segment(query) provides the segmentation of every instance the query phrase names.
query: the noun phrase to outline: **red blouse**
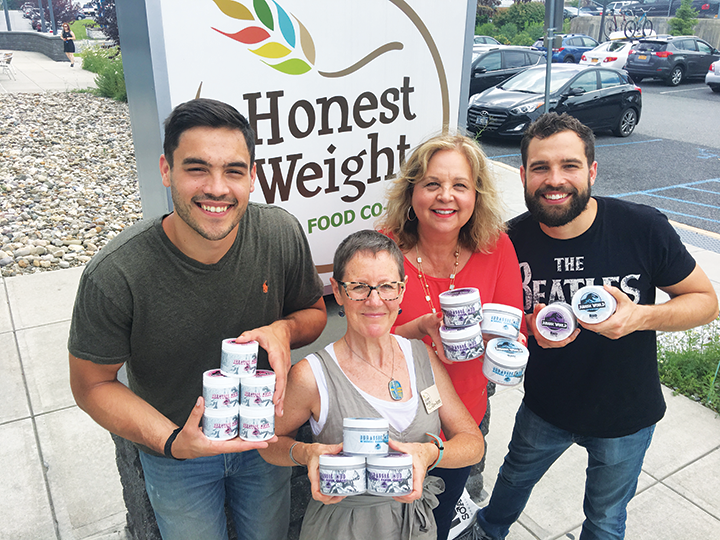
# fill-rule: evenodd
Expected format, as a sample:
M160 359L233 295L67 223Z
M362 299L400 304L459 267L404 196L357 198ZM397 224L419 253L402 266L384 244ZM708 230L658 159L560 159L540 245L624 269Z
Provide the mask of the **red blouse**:
M473 287L478 288L482 304L491 303L505 304L523 310L523 292L518 261L513 245L506 234L502 233L494 250L490 253L474 252L468 262L456 276L454 288ZM482 374L482 357L481 359L445 365L458 395L479 426L487 410L486 377ZM420 316L431 312L422 284L418 276L419 272L415 265L415 259L411 254L412 261L405 256L405 272L408 277L408 283L401 307L402 311L395 324L400 326L409 322ZM449 289L450 279L426 276L427 281L434 306L440 314L439 294ZM431 341L427 335L423 340L430 345ZM526 333L524 319L521 330Z

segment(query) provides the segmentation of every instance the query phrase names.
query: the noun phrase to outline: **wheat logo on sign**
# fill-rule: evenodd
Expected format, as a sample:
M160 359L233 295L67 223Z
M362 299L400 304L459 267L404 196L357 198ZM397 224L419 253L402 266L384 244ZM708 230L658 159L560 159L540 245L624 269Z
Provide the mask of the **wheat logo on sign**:
M288 75L302 75L314 69L320 76L332 78L344 77L358 70L381 55L390 51L403 49L403 43L394 41L381 46L345 69L334 72L321 71L315 66L316 54L314 42L310 33L300 20L286 10L274 0L252 0L252 8L234 0L213 0L223 14L233 19L246 22L246 27L234 33L224 31L214 27L213 29L225 36L248 46L248 50L259 57L263 63L276 70ZM421 35L431 54L438 77L442 99L443 126L447 126L449 121L449 98L446 73L437 47L425 24L405 0L388 0L407 16Z

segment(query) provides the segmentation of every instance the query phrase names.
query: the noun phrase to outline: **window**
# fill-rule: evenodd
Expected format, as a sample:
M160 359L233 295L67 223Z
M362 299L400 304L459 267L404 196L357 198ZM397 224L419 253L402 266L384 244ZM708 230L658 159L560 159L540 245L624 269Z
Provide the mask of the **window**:
M700 53L708 55L712 54L712 50L710 46L704 42L698 41L697 44L698 49Z
M505 68L516 68L528 65L526 61L526 54L522 51L505 51L504 55L505 57Z
M597 90L597 79L596 70L593 69L586 72L579 76L575 81L571 83L570 88L582 88L585 92L589 92Z
M484 68L488 71L498 70L501 69L501 54L499 51L490 53L479 59L477 63L476 68Z
M602 88L608 88L625 84L618 73L604 70L599 71L601 82Z
M590 38L586 37L585 38L581 38L583 42L585 47L590 47L594 48L599 44Z

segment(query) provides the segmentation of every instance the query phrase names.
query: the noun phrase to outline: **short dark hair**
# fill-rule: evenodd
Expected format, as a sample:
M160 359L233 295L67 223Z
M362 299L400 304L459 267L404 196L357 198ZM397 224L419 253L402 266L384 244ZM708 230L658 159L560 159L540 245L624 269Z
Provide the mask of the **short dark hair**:
M595 140L593 131L575 118L565 113L559 115L553 111L542 115L538 118L529 126L524 135L521 142L521 154L523 167L527 169L528 149L529 145L532 139L544 139L561 132L566 131L572 131L578 135L584 145L587 162L589 167L595 160L594 144Z
M187 130L197 127L224 128L235 129L241 131L245 139L250 157L249 168L253 165L255 158L255 134L246 118L229 104L216 100L204 98L197 98L181 104L175 108L164 122L165 135L163 147L164 155L171 168L173 167L173 153L177 149L181 135Z
M367 230L361 230L351 234L343 240L335 251L333 265L333 278L337 281L344 281L344 276L347 264L357 253L367 253L375 255L381 252L388 252L396 263L401 281L405 279L403 255L396 243L391 239L375 230Z

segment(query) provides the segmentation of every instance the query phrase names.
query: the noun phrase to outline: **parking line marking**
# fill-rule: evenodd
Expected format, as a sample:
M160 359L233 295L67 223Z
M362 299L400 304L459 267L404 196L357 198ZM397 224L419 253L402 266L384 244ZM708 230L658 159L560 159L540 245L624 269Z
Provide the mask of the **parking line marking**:
M708 221L714 223L720 223L720 221L702 217L694 215L686 214L658 207L655 208L663 213L673 214L699 220Z
M595 148L612 147L619 146L636 144L640 144L656 142L660 142L664 140L665 139L650 139L652 140L640 141L633 141L621 143L609 144L600 145L596 145Z
M679 184L657 188L642 191L632 192L612 195L610 196L617 197L622 197L629 196L646 194L671 189L680 188L699 185L700 184L720 182L720 178L714 178L716 179L701 180L693 182L683 184Z
M686 89L674 90L659 92L659 94L666 94L682 92L695 91L699 90L699 88L690 88Z
M720 206L706 204L687 200L678 198L662 196L663 195L658 195L654 193L645 193L644 195L651 197L654 197L662 199L667 200L693 205L705 207L715 209L720 209Z

